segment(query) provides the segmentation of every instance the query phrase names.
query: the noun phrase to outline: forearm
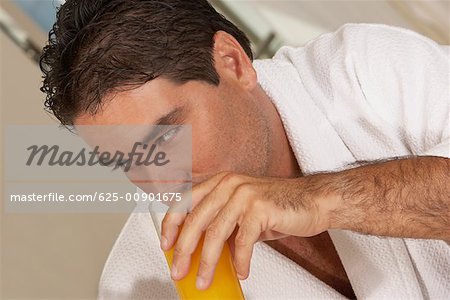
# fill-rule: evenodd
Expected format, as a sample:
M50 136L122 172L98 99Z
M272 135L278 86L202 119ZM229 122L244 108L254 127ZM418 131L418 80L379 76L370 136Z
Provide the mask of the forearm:
M329 228L347 229L370 234L379 235L450 240L450 159L435 157L414 157L416 158L401 159L368 165L336 173L312 175L311 180L321 187L322 195L328 195L324 199L331 202L324 205Z

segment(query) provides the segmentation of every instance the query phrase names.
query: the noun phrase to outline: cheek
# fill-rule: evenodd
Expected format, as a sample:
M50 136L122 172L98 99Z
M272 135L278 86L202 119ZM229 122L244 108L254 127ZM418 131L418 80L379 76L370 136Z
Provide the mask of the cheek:
M232 100L219 93L200 102L196 108L196 113L192 120L192 134L193 138L192 143L193 147L192 151L193 157L192 165L193 173L208 175L212 175L225 170L233 170L233 161L237 158L234 154L236 147L236 131L239 127L235 118L233 109L230 104Z
M199 133L193 132L192 151L192 169L193 173L203 173L208 174L217 172L220 168L220 163L223 158L223 154L220 150L220 138L216 138L214 139L207 135L206 130Z
M211 175L226 170L231 170L230 161L232 161L234 156L233 151L234 148L232 139L230 135L230 129L225 127L220 128L211 122L206 126L202 126L196 131L193 125L192 156L192 167L193 173L199 173L207 175Z

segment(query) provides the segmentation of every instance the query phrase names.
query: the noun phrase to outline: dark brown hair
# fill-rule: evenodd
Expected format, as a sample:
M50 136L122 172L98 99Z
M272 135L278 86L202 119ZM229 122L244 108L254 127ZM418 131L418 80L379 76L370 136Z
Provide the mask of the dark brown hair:
M94 114L101 108L102 100L108 93L141 85L159 76L167 78L176 83L183 83L190 80L199 80L215 85L219 85L219 77L215 69L212 54L214 32L222 30L234 36L252 61L253 57L248 38L239 29L220 14L205 0L67 0L58 10L57 19L49 35L49 41L42 54L40 64L44 79L41 91L47 94L44 107L53 113L63 125L73 125L73 120L81 113L87 112Z

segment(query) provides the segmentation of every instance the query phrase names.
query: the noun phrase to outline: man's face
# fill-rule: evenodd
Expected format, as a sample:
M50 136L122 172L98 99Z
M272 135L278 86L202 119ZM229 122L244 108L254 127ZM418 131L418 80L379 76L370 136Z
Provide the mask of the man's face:
M272 156L281 156L272 152L276 147L280 148L280 138L274 140L274 136L285 135L280 121L277 126L281 134L273 135L273 120L274 110L266 99L262 99L262 90L257 83L256 73L251 62L237 41L227 33L220 31L214 36L214 47L213 52L214 66L220 78L220 84L216 86L203 82L194 80L181 84L177 84L167 78L159 77L139 87L130 90L118 92L105 98L101 109L94 115L84 114L75 119L75 124L96 125L157 125L190 124L192 129L192 176L193 184L203 181L222 171L229 171L258 176L273 175L271 161L274 161Z
M157 125L160 121L163 125L182 124L190 124L192 128L192 174L194 183L204 180L221 171L233 171L247 174L264 175L267 170L270 153L270 135L267 123L252 90L243 87L238 81L224 75L218 87L200 81L192 81L182 84L176 84L166 78L158 78L134 89L117 93L112 98L107 100L100 111L94 115L85 114L76 119L76 124L91 125Z

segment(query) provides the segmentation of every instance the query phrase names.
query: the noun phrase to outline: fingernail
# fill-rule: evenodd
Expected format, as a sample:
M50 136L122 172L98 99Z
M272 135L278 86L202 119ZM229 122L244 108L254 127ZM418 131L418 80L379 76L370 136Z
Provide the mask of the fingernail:
M203 278L199 276L197 276L196 281L196 285L197 289L205 289L207 284L207 281Z
M167 249L168 247L168 241L166 237L162 236L161 239L161 248L164 250L169 250Z
M172 265L171 271L171 275L173 279L177 279L178 273L177 267L174 265Z

